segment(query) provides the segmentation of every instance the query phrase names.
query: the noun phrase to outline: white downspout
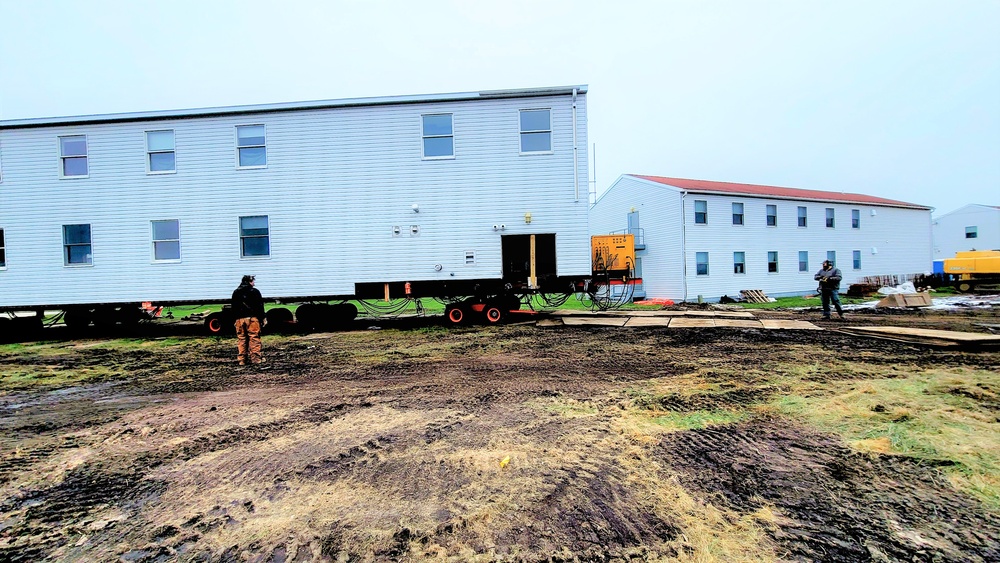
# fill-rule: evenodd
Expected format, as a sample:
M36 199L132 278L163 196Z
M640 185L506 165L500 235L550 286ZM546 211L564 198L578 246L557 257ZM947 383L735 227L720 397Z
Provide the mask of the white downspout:
M688 297L688 281L686 269L686 258L687 254L686 237L686 219L687 215L686 206L686 198L687 192L681 192L682 211L681 224L682 230L681 234L682 262L682 272L683 292L684 294L683 301L687 303Z
M573 130L573 164L574 174L575 202L579 202L579 184L578 161L578 150L577 127L577 88L574 88L572 92L573 99L572 108Z

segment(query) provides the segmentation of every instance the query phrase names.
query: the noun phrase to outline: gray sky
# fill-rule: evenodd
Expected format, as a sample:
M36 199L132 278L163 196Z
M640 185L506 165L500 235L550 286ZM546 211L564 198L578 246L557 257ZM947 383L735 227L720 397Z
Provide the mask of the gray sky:
M863 193L933 206L939 215L970 203L1000 205L1000 0L845 0L825 2L807 0L495 1L194 1L0 0L0 120L9 119L328 99L589 84L588 125L597 191L601 194L620 174L631 173Z

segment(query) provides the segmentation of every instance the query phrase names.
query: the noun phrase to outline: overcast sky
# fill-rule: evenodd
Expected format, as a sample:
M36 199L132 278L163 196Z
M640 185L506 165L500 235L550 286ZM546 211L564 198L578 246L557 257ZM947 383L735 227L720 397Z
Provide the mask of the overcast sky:
M298 101L587 84L591 167L591 180L600 194L620 175L630 173L862 193L936 207L936 216L970 203L1000 205L1000 0L852 0L550 1L546 0L438 1L217 1L0 0L0 120L40 117Z

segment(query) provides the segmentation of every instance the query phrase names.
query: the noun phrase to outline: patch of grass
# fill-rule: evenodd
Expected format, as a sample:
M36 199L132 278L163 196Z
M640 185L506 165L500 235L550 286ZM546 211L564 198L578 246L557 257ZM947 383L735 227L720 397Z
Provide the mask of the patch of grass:
M788 308L821 307L821 298L817 295L813 296L782 297L776 298L775 302L761 303L736 303L741 307L749 309L773 309ZM866 298L853 298L840 295L841 303L845 305L865 303L873 300Z
M99 382L115 379L120 374L102 366L88 366L72 369L62 369L55 366L32 366L28 368L6 371L0 374L0 388L4 391L13 391L38 390L49 388L54 389Z
M941 467L955 485L975 496L994 509L1000 509L1000 424L990 406L1000 404L1000 374L988 371L955 369L951 370L930 370L890 379L832 382L803 394L801 387L776 400L771 406L778 413L803 420L822 430L836 432L854 447L863 451L905 455Z

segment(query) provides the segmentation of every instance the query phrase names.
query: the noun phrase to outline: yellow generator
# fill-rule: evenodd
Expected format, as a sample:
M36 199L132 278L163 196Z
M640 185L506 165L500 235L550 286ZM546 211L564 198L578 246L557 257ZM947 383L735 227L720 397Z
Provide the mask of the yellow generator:
M632 277L635 267L634 234L621 234L619 235L598 235L592 236L592 271L596 274L607 274L613 277L622 276Z
M944 272L959 277L953 284L960 292L968 292L975 291L977 287L990 286L1000 284L1000 251L992 250L988 251L969 251L957 252L954 258L945 259L943 265Z

